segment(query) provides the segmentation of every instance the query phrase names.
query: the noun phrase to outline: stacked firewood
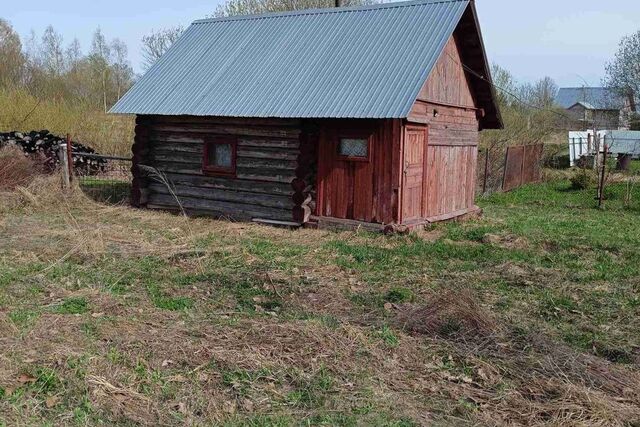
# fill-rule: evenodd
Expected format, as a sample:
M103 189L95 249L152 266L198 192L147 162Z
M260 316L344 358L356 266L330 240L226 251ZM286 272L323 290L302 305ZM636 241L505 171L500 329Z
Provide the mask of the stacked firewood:
M315 191L315 177L317 172L315 169L315 161L316 155L315 148L317 145L317 135L313 133L302 140L300 144L300 153L298 157L298 166L295 172L297 177L291 183L294 192L292 199L294 203L293 214L293 221L303 224L309 222L311 215L315 210L316 196Z
M32 156L40 158L44 165L48 170L52 171L59 165L60 161L58 154L61 143L66 143L66 139L62 137L51 134L48 130L40 130L27 133L16 132L0 133L0 148L7 146L18 146L28 156ZM72 156L75 173L81 175L95 175L104 170L107 164L107 160L90 156L96 154L95 150L90 147L76 142L72 142Z

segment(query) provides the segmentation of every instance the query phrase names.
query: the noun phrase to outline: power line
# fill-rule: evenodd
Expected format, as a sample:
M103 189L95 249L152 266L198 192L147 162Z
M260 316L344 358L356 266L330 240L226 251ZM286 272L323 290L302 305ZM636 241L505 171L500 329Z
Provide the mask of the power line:
M555 114L567 120L573 121L575 119L568 115L557 111L554 109L536 106L537 105L530 104L523 100L519 97L506 89L502 87L497 85L493 82L484 76L474 70L470 67L464 64L459 61L448 52L447 51L448 56L455 62L461 66L467 71L476 77L482 80L490 85L494 88L499 90L504 93L510 96L523 105L530 108L545 112L550 112Z

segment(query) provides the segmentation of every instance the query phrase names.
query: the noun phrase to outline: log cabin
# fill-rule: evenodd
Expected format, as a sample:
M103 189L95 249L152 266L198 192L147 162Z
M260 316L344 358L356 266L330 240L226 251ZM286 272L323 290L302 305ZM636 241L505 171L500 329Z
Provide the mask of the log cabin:
M110 111L116 114L136 114L133 166L132 205L151 209L184 210L191 214L296 226L352 228L359 227L376 230L411 229L477 212L475 203L476 171L479 131L503 127L473 0L418 0L356 7L344 7L196 20L157 62Z

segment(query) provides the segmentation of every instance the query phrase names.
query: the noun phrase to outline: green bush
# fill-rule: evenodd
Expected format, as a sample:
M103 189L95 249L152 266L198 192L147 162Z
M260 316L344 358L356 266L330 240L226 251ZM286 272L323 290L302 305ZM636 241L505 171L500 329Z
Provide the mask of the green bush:
M594 185L595 181L595 177L593 175L592 171L585 169L579 169L570 180L572 185L572 188L576 190L582 190L590 188Z

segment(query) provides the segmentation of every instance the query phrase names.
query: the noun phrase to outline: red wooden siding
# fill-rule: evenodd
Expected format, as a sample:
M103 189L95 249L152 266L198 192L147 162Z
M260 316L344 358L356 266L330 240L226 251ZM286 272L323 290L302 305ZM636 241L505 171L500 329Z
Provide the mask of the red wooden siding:
M455 36L452 36L449 40L430 76L425 83L419 94L418 99L425 100L436 103L443 103L456 106L469 106L473 107L476 106L467 76L462 66L462 61Z
M399 148L401 125L400 120L388 120L360 122L352 120L343 122L322 122L319 141L318 188L318 197L317 214L321 216L378 223L392 223L398 220L398 205L399 175L397 169ZM344 135L368 137L370 141L370 162L344 160L338 154L339 138Z
M404 148L403 181L404 180L402 196L402 222L418 221L424 218L424 202L426 186L425 175L426 152L427 150L427 127L423 125L409 125L405 126Z
M423 201L423 215L425 219L441 218L460 213L474 207L477 152L479 129L478 113L466 74L462 66L458 46L454 36L449 41L434 70L427 81L411 111L408 121L428 125L428 139L425 174L425 189Z

